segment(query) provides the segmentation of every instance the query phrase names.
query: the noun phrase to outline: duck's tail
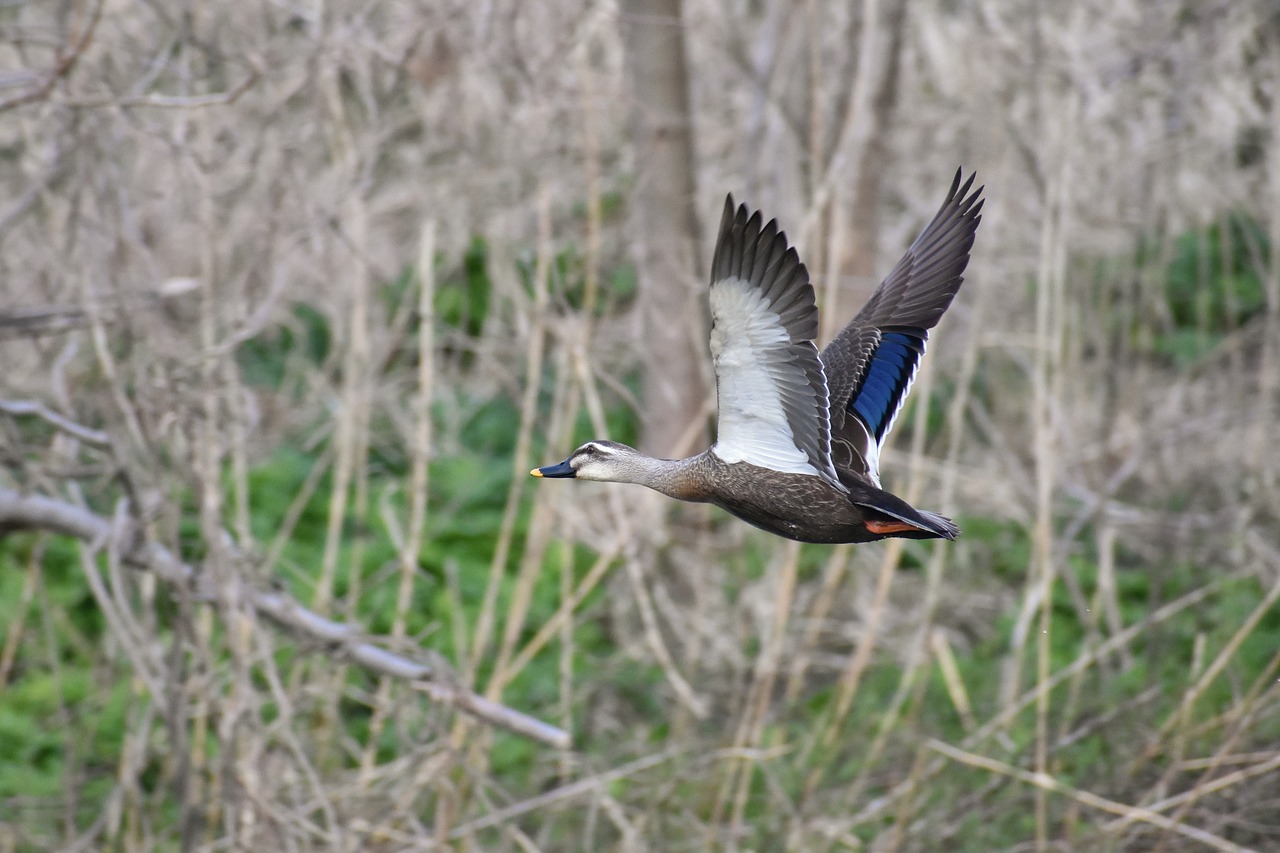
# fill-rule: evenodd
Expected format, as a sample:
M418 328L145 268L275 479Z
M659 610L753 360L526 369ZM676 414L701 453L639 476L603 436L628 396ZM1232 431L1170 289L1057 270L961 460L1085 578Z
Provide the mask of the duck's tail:
M930 511L918 510L890 493L883 492L875 503L857 503L868 511L866 525L868 530L882 538L934 539L939 538L954 540L961 531L951 519Z
M927 529L931 531L937 538L943 538L949 540L955 540L960 533L958 526L949 518L930 511L916 510L917 514L928 523ZM930 537L913 537L917 538L932 538Z

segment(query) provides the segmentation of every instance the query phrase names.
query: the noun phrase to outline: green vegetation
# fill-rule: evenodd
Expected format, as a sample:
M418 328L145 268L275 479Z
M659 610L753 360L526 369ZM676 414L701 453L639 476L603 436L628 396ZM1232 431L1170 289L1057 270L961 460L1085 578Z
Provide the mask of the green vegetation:
M1150 264L1162 266L1167 323L1155 337L1155 351L1182 366L1194 363L1219 345L1228 333L1243 326L1266 310L1263 271L1269 269L1271 248L1264 227L1253 218L1240 212L1223 216L1207 228L1185 233L1177 237L1162 257L1154 246L1143 246L1136 255L1139 270Z
M1106 579L1088 522L1051 546L1060 554L1047 647L1050 674L1087 662L1055 688L1043 722L1028 694L1038 681L1037 623L1019 624L1037 546L1024 522L967 513L958 519L966 535L953 549L935 622L953 654L954 674L936 656L901 653L913 647L919 596L896 611L900 620L847 692L843 674L858 648L847 632L802 639L815 592L826 580L832 548L800 548L796 575L803 594L789 624L786 653L748 765L718 753L731 745L767 632L750 621L774 588L780 543L758 534L707 551L717 614L707 618L717 663L689 662L686 673L712 708L705 721L688 717L660 663L634 649L638 628L619 625L615 597L630 595L626 585L596 584L575 611L568 660L557 637L513 674L500 699L528 714L565 723L575 734L575 762L600 770L669 748L673 756L647 775L613 779L602 791L647 813L664 837L680 837L691 826L721 824L739 808L741 844L775 849L790 827L783 803L803 814L852 817L882 801L898 805L851 823L844 843L873 843L901 813L961 815L947 830L949 849L979 851L1013 846L1033 835L1032 788L932 751L932 738L1026 770L1041 722L1047 725L1050 773L1059 784L1134 799L1161 773L1184 777L1176 762L1230 745L1237 753L1280 739L1280 716L1260 716L1239 727L1275 670L1280 614L1273 608L1240 636L1267 590L1258 574L1229 574L1198 557L1160 565L1119 543ZM92 823L111 795L149 687L111 650L117 641L82 574L79 548L62 538L21 533L0 539L0 624L16 643L0 700L0 817L25 825L31 838L57 837L62 799L72 802L75 826ZM425 533L404 630L411 643L448 661L482 692L498 665L492 651L468 674L468 659L513 485L519 406L506 396L471 396L462 381L440 391L430 414L449 451L431 457ZM296 720L285 719L261 659L246 664L261 701L249 712L267 727L284 722L325 774L355 774L368 752L382 766L448 730L450 715L439 708L383 726L377 680L355 666L344 667L338 693L294 699ZM334 589L339 612L378 636L392 632L399 560L385 517L406 518L411 461L389 425L376 423L368 468L369 511L361 518L347 505ZM267 544L290 522L291 508L314 478L268 577L309 604L324 555L335 477L321 451L283 440L247 474L251 534ZM1231 217L1223 228L1181 238L1168 268L1167 305L1173 325L1160 346L1181 362L1183 332L1222 337L1258 312L1261 285L1242 251L1266 251L1256 225ZM243 344L236 358L246 385L290 401L302 398L306 371L331 370L334 332L323 315L297 304L285 323ZM471 740L447 772L451 787L486 786L512 800L533 796L564 778L549 750L505 731ZM485 245L476 241L458 269L442 271L435 309L447 346L468 354L465 339L481 335L494 307ZM588 544L552 540L532 572L531 595L515 647L522 648L558 611L563 590L581 583L598 555ZM170 795L178 758L158 749L137 771L139 790L155 802L153 833L174 838L179 810ZM515 607L535 505L527 491L511 520L513 541L495 596L500 619ZM162 586L154 590L157 654L187 656L193 637L189 608ZM290 684L304 683L326 664L282 638L270 661ZM550 849L582 836L581 814L555 810L533 819ZM926 583L933 546L907 543L896 582L917 589ZM939 446L956 383L945 376L935 386L926 423L931 446ZM581 301L581 258L567 250L554 260L561 293L571 307ZM413 306L416 279L408 270L379 291L388 317ZM1052 798L1049 818L1068 835L1091 826L1068 799ZM638 428L633 411L615 400L605 412L612 435L633 442ZM1018 374L1006 365L985 375L968 392L983 405L1000 397L991 377L1014 383ZM185 554L195 560L204 554L190 495L181 526ZM226 733L212 720L197 754L216 769ZM863 630L866 616L849 612L850 583L843 583L831 620ZM239 666L215 623L213 671ZM626 301L634 283L621 271L604 283L610 299ZM810 662L793 695L783 693L799 650ZM403 344L384 369L411 369L417 353ZM1210 587L1197 601L1147 623L1160 608ZM1132 638L1092 657L1120 629L1136 628ZM966 595L976 590L993 608L967 613ZM908 801L893 799L912 776L925 782ZM717 512L704 539L737 525ZM879 562L885 546L865 546L863 569ZM1222 271L1208 290L1193 283L1205 269ZM534 444L535 458L557 458L564 450ZM570 445L592 432L579 413ZM185 721L174 748L194 751ZM466 354L449 367L467 373L475 359ZM1206 667L1225 650L1228 658L1210 678ZM502 839L497 827L479 834L481 844ZM545 394L537 417L550 419L551 394ZM616 830L602 826L595 837L616 842ZM669 623L669 643L684 645ZM692 581L666 577L673 589Z
M61 543L26 535L7 537L0 552L0 622L46 626L23 633L16 666L0 698L0 752L10 757L0 768L0 802L55 797L70 785L78 788L89 816L121 759L137 685L126 668L103 667L100 651L112 639L86 587L75 552ZM1054 753L1058 777L1085 788L1120 772L1145 744L1151 722L1174 715L1195 672L1195 658L1220 651L1264 593L1256 578L1230 579L1198 606L1180 612L1126 647L1133 660L1120 671L1112 665L1092 669L1075 688L1070 719L1055 711L1054 728L1098 718L1158 687L1158 694L1141 702L1142 716L1087 732ZM458 658L451 638L475 624L511 474L509 444L494 444L490 418L510 418L509 403L478 403L461 436L467 452L431 465L430 538L424 550L407 632L451 661ZM904 668L887 659L871 666L831 752L807 753L806 746L832 713L833 687L828 677L815 678L795 704L778 707L762 741L793 750L776 761L777 785L798 801L812 772L820 773L826 791L870 773L866 797L883 796L901 775L883 772L909 756L911 731L957 743L967 734L937 667L930 668L913 716L890 744L889 757L865 765L865 750L902 680ZM670 742L671 699L663 699L661 670L623 657L611 636L598 588L583 604L574 626L574 666L595 695L606 694L642 742L660 748ZM1243 642L1222 677L1209 682L1181 723L1206 750L1219 734L1212 722L1271 661L1280 632L1280 613L1271 612ZM999 660L1007 654L1013 614L1009 614L956 659L977 720L993 717L1001 710ZM283 509L305 479L314 459L283 449L253 471L254 526L264 539L282 523ZM977 548L989 550L990 580L1016 590L1031 545L1023 529L1007 523L965 517L961 522ZM361 594L354 611L375 634L389 631L394 591L383 570L395 558L382 535L366 535L359 572ZM536 715L555 717L558 652L554 644L539 654L510 684L503 701ZM1058 672L1097 642L1096 625L1076 610L1064 584L1055 586L1051 669ZM493 776L511 790L527 790L542 778L541 748L505 733L495 738L489 756ZM311 497L281 558L296 571L319 564L329 495L327 478ZM1137 560L1118 571L1118 600L1125 625L1139 621L1153 610L1152 579ZM527 641L558 607L562 553L552 547L539 574L524 636ZM923 806L952 804L972 792L972 771L952 767L930 785ZM1166 602L1191 591L1204 580L1205 568L1185 565L1169 571L1160 594ZM345 700L336 727L358 743L368 737L369 706ZM1025 834L1017 810L1007 811L1008 824L986 821L973 843L1005 844ZM613 735L592 738L588 706L577 705L583 755L604 757L616 754ZM765 844L774 832L768 791L753 787L747 814ZM769 561L775 543L754 535L734 562L759 570ZM46 548L40 567L42 595L24 604L20 592L33 549ZM1034 714L1016 716L1003 733L1016 753L1034 741ZM1069 567L1086 600L1097 596L1097 565L1076 557ZM386 470L371 485L403 510L396 484L403 471ZM385 730L378 751L380 760L392 760L401 745ZM1280 720L1272 718L1250 734L1262 740L1280 737ZM568 563L579 581L592 556L578 547ZM356 696L371 686L365 673L349 668L346 678ZM452 598L445 578L451 564L459 581L460 599ZM504 578L500 602L511 597L515 565ZM1022 684L1034 684L1034 659L1027 658ZM684 807L707 810L707 797L692 796ZM302 601L310 594L301 578L290 585ZM343 574L336 594L343 599L353 577ZM805 549L814 565L826 557L822 549ZM526 534L527 508L517 521L517 536ZM72 785L71 774L90 784Z

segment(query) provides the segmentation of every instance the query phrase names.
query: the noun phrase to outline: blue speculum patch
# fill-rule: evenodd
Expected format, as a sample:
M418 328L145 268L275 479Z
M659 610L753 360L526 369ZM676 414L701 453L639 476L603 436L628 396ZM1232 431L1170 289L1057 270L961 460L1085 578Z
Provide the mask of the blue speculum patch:
M923 350L924 332L908 331L885 332L879 345L872 356L861 386L848 404L848 410L858 415L866 423L877 442L881 440L915 371Z

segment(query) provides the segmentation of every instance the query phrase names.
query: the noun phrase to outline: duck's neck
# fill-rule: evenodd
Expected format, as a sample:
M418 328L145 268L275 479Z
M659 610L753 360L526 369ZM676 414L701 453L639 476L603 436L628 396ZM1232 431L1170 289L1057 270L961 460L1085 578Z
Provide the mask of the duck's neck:
M644 466L636 472L638 477L632 481L673 498L686 501L703 501L707 499L705 482L702 476L702 454L696 456L678 460L646 458Z

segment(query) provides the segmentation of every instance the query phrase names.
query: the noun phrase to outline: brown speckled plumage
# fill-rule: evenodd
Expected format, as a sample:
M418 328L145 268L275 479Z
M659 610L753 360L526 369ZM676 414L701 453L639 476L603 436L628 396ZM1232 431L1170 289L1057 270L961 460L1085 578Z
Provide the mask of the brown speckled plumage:
M709 450L681 462L670 476L651 487L672 497L687 501L712 503L753 526L788 539L821 544L870 542L888 537L869 531L865 523L869 520L887 522L908 519L919 512L891 493L865 486L845 493L816 476L779 472L743 463L725 464ZM903 538L953 538L959 532L947 519L928 513L940 531L922 529L891 534Z

